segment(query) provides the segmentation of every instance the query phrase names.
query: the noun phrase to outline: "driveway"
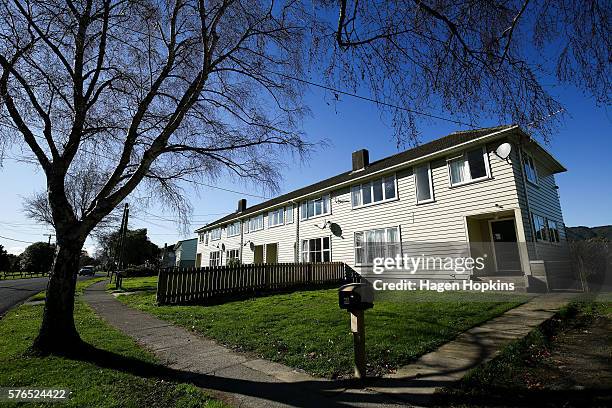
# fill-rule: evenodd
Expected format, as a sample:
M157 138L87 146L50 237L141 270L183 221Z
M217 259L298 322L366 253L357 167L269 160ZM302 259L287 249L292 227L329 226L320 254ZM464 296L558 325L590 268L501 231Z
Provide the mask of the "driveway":
M13 280L0 280L0 317L4 315L8 310L14 306L19 304L35 294L46 289L48 278L46 277L42 277L40 278L21 279ZM92 279L89 276L79 276L78 280Z

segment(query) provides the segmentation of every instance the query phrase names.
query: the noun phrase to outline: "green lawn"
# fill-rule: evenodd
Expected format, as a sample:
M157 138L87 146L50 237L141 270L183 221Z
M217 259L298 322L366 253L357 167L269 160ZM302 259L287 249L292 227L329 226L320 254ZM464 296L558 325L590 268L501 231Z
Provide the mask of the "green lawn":
M122 286L121 290L126 292L133 291L156 291L157 287L157 276L150 277L128 278L123 278ZM107 290L115 290L116 288L114 280L113 283L107 285Z
M223 407L222 403L212 400L194 386L165 381L155 376L161 372L152 355L137 346L133 340L113 329L100 320L91 309L78 300L75 307L75 321L82 338L99 350L96 355L90 357L98 359L99 365L92 362L54 356L44 357L32 357L27 351L37 332L40 323L43 305L24 305L10 312L0 320L0 387L45 388L65 388L72 391L71 399L61 406L80 407ZM92 281L79 282L79 289L92 283Z
M145 292L117 298L129 305L209 337L238 350L252 352L264 358L305 370L316 375L336 378L352 373L352 336L349 329L349 313L338 309L337 289L327 289L269 296L211 306L156 306L154 293ZM425 353L452 339L459 333L502 313L526 300L526 296L470 295L455 293L421 293L411 293L401 300L394 297L376 301L374 309L366 311L366 337L369 371L377 375L408 363ZM140 279L148 279L146 286L151 284L150 278L124 279L124 286L138 289Z
M90 279L79 281L77 281L76 290L76 295L80 295L85 288L96 283L108 279L105 277L95 277ZM28 299L31 301L38 301L45 300L46 295L46 291L42 291Z

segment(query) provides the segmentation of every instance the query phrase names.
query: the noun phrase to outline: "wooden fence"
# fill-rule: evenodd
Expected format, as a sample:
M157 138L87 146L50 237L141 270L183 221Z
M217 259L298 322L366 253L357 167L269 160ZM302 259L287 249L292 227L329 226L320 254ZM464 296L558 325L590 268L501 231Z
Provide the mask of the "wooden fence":
M299 263L255 264L194 268L172 268L160 269L157 290L157 304L200 303L215 299L229 298L238 296L253 295L264 292L284 291L289 289L302 287L306 288L334 284L339 284L359 281L359 275L343 263L339 262L329 263Z

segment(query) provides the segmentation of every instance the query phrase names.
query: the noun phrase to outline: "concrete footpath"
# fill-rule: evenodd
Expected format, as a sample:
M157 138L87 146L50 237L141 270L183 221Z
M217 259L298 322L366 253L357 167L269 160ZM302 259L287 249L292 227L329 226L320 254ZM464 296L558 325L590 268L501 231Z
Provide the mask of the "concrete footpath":
M383 394L363 389L352 381L336 382L314 377L283 365L232 351L212 341L196 335L180 327L171 324L146 313L127 307L105 291L106 281L90 286L84 293L83 299L108 323L136 340L140 344L152 352L161 362L172 370L178 379L192 383L235 407L309 407L313 406L328 407L384 407L401 406L405 404Z
M369 390L392 395L411 404L418 405L428 405L436 389L447 386L460 379L472 369L494 358L508 343L521 338L550 318L562 307L575 297L578 293L551 293L535 297L526 303L459 335L456 339L421 357L414 363L400 368L394 373L375 380L368 386Z
M216 343L143 312L127 307L105 291L106 281L91 286L84 292L84 299L108 323L131 337L154 354L178 379L192 383L206 390L212 395L238 407L309 407L313 406L348 407L381 407L427 405L436 389L447 385L459 379L474 367L493 358L507 343L521 337L550 317L561 307L569 301L574 294L549 294L536 297L531 301L462 334L455 340L424 356L414 363L399 369L393 374L361 384L354 381L332 381L313 377L305 373L283 365L232 351Z

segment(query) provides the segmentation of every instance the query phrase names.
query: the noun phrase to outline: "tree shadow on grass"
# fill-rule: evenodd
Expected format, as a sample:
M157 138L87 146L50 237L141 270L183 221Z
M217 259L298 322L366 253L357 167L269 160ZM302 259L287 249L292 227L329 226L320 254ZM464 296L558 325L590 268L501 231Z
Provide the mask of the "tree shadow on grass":
M484 406L610 406L612 399L608 390L587 389L565 390L530 390L507 388L495 388L469 394L422 394L419 390L426 386L439 388L451 386L452 381L434 379L445 374L444 370L439 371L429 379L427 374L412 379L373 378L364 381L352 380L331 381L323 380L300 381L291 383L279 382L271 382L262 376L261 380L249 380L169 368L160 364L152 363L86 345L77 352L71 353L65 356L72 359L91 363L101 367L128 373L139 377L161 379L169 381L190 383L203 389L215 397L231 404L240 404L244 396L260 398L267 406L281 405L341 407L350 406L355 404L376 406L380 405L393 406L412 404L431 406L467 405ZM367 391L368 387L396 389L392 395ZM455 370L450 369L446 374L451 374Z
M162 379L168 381L189 383L201 388L216 398L231 404L241 405L245 397L254 397L260 399L265 406L314 406L337 407L353 406L355 404L377 406L404 406L407 399L413 402L425 402L422 395L398 394L393 398L385 394L368 391L367 387L373 385L380 386L382 380L387 387L404 386L408 384L405 380L386 379L350 380L331 381L314 379L309 381L285 382L271 382L269 377L262 373L257 380L247 380L228 375L216 375L172 368L100 349L85 343L75 351L62 354L63 357L93 364L101 368L105 368L127 373L144 378ZM442 387L450 384L442 381L419 380L418 387L433 385ZM220 370L231 373L234 366L237 371L236 377L240 377L239 370L251 370L241 365L237 365Z
M477 365L475 361L465 366L439 367L432 365L430 370L413 378L370 378L362 381L353 379L332 381L321 379L291 382L270 382L270 378L264 374L254 375L250 373L249 377L258 380L242 380L240 370L251 370L239 364L221 369L216 375L181 369L175 369L97 348L87 343L72 352L63 355L68 358L94 364L100 367L128 373L139 377L162 379L169 381L190 383L203 389L213 396L230 404L240 405L245 397L253 397L261 399L264 405L316 406L341 407L356 405L387 406L403 406L407 404L428 405L436 403L430 393L423 393L422 389L430 387L439 388L450 387L454 381L445 376L452 376ZM483 359L486 354L483 347ZM369 391L373 388L379 392Z

